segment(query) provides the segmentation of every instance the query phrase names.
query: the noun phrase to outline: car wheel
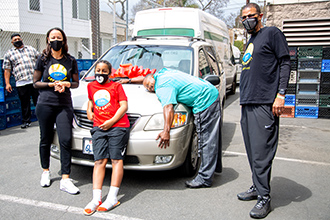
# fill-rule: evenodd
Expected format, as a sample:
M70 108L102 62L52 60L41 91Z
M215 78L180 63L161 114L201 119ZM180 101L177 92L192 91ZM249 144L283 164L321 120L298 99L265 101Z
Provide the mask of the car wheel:
M194 131L191 141L190 147L188 150L186 158L181 168L182 168L182 171L185 176L191 176L195 175L200 165L200 158L198 155L198 138L197 133L198 132Z
M236 85L237 85L236 81L236 77L235 77L232 83L231 90L230 89L230 94L233 95L236 93Z

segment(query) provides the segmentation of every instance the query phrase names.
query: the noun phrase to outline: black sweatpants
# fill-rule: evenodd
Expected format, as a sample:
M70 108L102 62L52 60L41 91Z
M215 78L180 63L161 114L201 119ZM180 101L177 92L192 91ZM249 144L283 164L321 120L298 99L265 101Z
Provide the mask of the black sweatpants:
M39 93L38 89L33 88L33 84L28 84L26 85L17 87L17 89L19 97L21 103L22 115L22 123L30 123L31 121L31 109L30 98L31 96L35 107L37 105L37 101Z
M268 104L264 105L242 105L241 112L241 127L247 154L252 174L253 183L256 188L258 195L265 196L270 194L270 183L272 163L276 153L278 143L279 123L279 118L272 115L272 104Z
M53 140L54 134L54 125L56 122L56 130L58 135L60 146L61 173L62 174L70 174L71 170L71 155L72 133L73 110L72 106L55 106L43 104L37 104L36 109L36 114L39 122L40 132L40 157L41 165L43 169L48 169L50 165L50 148Z

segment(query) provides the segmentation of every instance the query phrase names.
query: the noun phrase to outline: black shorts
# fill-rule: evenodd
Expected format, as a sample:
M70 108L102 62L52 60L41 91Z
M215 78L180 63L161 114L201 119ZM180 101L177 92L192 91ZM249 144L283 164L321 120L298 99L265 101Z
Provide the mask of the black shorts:
M91 129L93 148L94 156L94 160L96 161L101 159L105 159L124 160L125 155L129 137L130 128L117 127L113 127L108 130L104 131L98 127L94 127Z

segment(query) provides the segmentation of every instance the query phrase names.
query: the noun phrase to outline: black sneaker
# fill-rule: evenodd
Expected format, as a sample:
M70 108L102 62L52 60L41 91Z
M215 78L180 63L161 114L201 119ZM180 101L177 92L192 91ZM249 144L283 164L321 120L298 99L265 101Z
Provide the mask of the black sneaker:
M31 126L31 123L30 122L26 122L22 124L21 127L23 129L24 129Z
M241 200L245 201L254 200L258 199L258 195L255 187L253 186L251 186L247 191L237 194L238 199Z
M269 214L271 210L270 201L271 201L270 196L262 196L264 197L258 196L258 201L251 211L250 213L250 217L259 219L264 218Z

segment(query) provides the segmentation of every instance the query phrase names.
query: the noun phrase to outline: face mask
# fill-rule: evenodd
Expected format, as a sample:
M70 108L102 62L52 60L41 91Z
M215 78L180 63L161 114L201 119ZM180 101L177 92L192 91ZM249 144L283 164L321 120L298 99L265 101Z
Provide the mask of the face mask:
M252 17L254 18L248 18L243 21L242 22L242 23L244 27L247 31L250 34L254 34L256 31L256 27L258 23L258 18L256 17Z
M21 47L23 44L23 42L21 41L17 41L13 42L13 45L17 48Z
M53 50L55 51L59 51L62 47L62 41L54 40L56 41L50 41L50 45Z
M103 84L107 82L109 77L107 74L101 74L95 73L95 78L98 83Z

